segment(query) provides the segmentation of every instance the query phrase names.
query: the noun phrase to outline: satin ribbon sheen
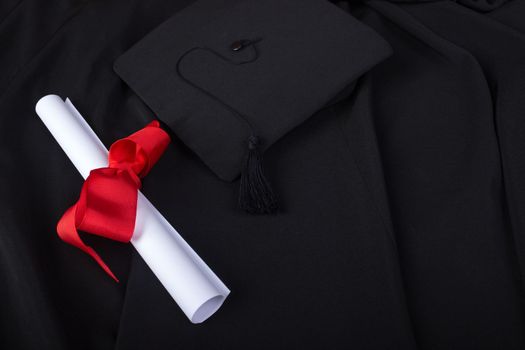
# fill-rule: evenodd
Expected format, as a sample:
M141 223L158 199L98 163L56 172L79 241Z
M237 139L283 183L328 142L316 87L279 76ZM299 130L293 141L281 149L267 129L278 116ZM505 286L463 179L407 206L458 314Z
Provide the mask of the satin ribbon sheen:
M138 191L141 187L141 178L147 175L150 170L164 152L170 141L169 135L161 129L158 121L153 121L142 129L125 138L119 140L111 145L108 158L109 162L108 167L92 170L83 185L78 201L64 213L57 225L57 233L62 240L80 249L91 256L111 278L118 282L117 278L96 252L81 240L78 230L122 242L129 242L133 235L136 217Z

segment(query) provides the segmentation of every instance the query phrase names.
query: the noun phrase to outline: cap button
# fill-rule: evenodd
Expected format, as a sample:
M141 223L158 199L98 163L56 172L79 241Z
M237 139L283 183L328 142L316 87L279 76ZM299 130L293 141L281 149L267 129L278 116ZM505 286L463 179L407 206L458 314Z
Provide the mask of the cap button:
M238 40L234 42L230 45L231 50L236 51L237 51L241 50L244 46L242 41Z

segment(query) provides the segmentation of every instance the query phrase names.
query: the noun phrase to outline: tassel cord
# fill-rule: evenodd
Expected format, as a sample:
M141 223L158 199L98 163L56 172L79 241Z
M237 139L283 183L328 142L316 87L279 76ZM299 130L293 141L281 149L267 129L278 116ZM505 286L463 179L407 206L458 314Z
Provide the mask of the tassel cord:
M247 141L247 153L245 157L241 172L239 195L239 204L240 208L251 214L270 214L275 213L278 209L277 200L271 186L264 173L262 152L260 148L261 142L253 126L245 116L230 105L226 103L216 96L185 77L181 70L181 63L184 58L191 53L198 50L204 50L229 63L235 65L241 65L253 62L258 59L259 53L254 44L262 39L256 39L254 40L243 40L236 42L232 48L234 51L238 51L249 46L253 50L254 56L246 61L235 62L211 49L206 47L195 47L188 50L180 56L176 64L176 71L179 77L186 83L221 105L228 110L240 121L245 124L249 131L250 135Z

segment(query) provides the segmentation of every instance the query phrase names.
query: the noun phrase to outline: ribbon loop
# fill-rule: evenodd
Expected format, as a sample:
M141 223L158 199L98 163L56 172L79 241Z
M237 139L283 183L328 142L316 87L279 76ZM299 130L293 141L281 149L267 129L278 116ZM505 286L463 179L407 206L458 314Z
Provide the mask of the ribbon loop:
M170 142L170 137L165 131L161 129L158 121L153 121L144 128L125 138L117 141L110 147L108 158L108 167L92 170L84 183L77 203L67 210L57 224L57 233L63 241L80 249L91 256L103 269L108 275L118 282L116 277L96 252L82 241L79 235L78 230L121 242L130 242L135 226L138 191L141 187L141 179L148 174L154 164L158 161Z

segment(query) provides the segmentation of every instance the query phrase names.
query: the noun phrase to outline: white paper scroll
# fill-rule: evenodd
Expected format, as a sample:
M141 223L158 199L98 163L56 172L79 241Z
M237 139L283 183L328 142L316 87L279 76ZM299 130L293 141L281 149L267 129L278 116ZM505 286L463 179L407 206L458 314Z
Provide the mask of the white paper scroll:
M217 311L224 301L230 291L149 201L139 191L136 224L131 242L135 248L147 264L192 323L201 323ZM47 95L39 100L36 106L36 112L77 169L85 179L89 174L90 170L107 166L108 151L87 123L69 100L64 101L57 95Z

